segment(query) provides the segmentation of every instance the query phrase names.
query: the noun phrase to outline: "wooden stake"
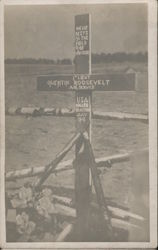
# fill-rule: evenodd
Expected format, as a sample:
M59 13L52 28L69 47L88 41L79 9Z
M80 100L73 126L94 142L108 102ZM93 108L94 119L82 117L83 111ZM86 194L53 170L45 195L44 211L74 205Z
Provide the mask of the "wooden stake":
M61 242L65 241L66 237L71 233L73 229L73 225L72 224L68 224L58 236L56 240L57 242Z
M110 240L112 236L112 229L110 217L110 213L104 197L104 193L102 187L97 170L95 159L93 152L92 147L87 134L85 132L84 137L85 147L89 156L89 167L91 168L92 178L96 193L98 202L100 209L100 221L103 225L103 226L106 231L106 236L107 240ZM105 218L105 222L104 224L104 220Z
M45 170L44 174L43 174L39 177L36 179L35 183L33 183L33 187L36 189L40 187L43 183L49 176L52 172L56 168L58 164L65 156L70 150L77 142L81 136L81 134L79 133L77 134L76 134L64 148L55 158L51 163L46 166L46 170Z

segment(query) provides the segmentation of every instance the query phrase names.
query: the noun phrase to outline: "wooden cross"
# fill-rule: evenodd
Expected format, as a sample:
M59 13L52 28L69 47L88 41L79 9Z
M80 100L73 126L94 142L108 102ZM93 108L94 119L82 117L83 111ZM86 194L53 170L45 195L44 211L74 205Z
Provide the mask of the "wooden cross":
M71 75L52 75L42 76L38 77L38 90L43 91L75 91L76 95L76 106L77 128L77 132L82 131L86 128L85 124L89 123L90 126L91 124L92 91L130 91L134 90L135 86L135 73L123 74L91 74L91 49L90 14L84 14L75 16L75 70L75 74ZM90 135L90 129L88 129Z
M76 101L75 105L76 109L76 128L77 132L83 132L87 131L89 135L89 138L91 138L91 125L92 103L92 91L133 91L135 88L135 73L124 74L126 73L108 74L91 74L91 47L90 14L84 14L75 16L75 73L72 75L56 75L38 76L38 82L37 89L41 91L75 91L76 95ZM79 142L76 146L76 161L74 164L76 170L75 179L76 206L78 222L78 234L80 234L80 241L84 240L84 235L86 231L89 206L90 198L90 187L91 185L89 168L86 162L88 157L84 149L80 151L82 142Z

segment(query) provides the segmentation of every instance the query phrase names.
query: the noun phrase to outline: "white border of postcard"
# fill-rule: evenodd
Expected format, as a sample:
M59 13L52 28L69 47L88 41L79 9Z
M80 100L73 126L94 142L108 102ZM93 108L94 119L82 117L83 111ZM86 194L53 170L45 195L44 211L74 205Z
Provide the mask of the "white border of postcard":
M84 248L152 248L156 248L157 244L157 0L133 0L129 1L125 0L104 0L100 1L92 0L26 0L0 0L0 53L1 57L0 58L1 62L0 67L0 114L0 136L1 140L0 151L0 157L1 173L0 177L1 189L1 193L0 222L1 220L0 230L1 234L0 247L5 248L31 248L29 249L38 248ZM5 227L5 206L4 197L5 185L4 176L5 172L4 168L5 142L5 121L4 98L4 38L3 34L4 28L4 5L37 5L41 4L45 5L52 4L84 4L87 3L92 4L106 3L104 4L111 3L148 3L148 44L149 72L148 76L149 90L149 163L150 171L149 175L150 181L150 242L111 242L107 243L103 242L92 242L88 243L84 242L71 242L67 243L63 242L55 243L57 242L51 243L46 242L40 243L19 243L7 243L5 237L6 230Z

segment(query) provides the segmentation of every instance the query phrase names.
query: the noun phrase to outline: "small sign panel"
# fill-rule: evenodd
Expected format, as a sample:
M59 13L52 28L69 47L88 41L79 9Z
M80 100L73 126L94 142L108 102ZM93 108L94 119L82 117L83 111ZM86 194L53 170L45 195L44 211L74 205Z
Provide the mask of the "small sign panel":
M86 14L82 15L77 15L75 18L75 49L76 55L85 55L89 53L89 14Z
M131 73L129 74L119 74L95 75L84 74L66 75L64 75L42 76L38 77L38 90L45 91L73 91L82 90L87 91L85 90L98 91L134 91L135 89L135 73Z
M91 92L83 91L77 91L76 94L76 99L75 103L76 111L76 124L78 131L83 132L89 126L91 118Z
M85 112L90 112L91 108L91 95L89 94L92 94L86 91L78 91L76 94L76 98L75 102L76 108L76 112L84 111Z

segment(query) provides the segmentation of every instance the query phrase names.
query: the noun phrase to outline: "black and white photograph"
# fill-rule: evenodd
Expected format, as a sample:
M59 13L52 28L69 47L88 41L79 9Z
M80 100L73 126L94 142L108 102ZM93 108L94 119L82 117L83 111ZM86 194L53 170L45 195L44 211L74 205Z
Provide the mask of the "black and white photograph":
M133 1L108 1L1 1L1 50L2 54L1 63L1 106L0 110L1 124L1 186L2 248L65 247L69 248L104 247L112 248L123 247L136 247L155 248L157 243L156 216L157 193L156 174L157 164L156 147L157 139L156 122L157 118L156 107L156 54L156 14L157 4L155 0Z

